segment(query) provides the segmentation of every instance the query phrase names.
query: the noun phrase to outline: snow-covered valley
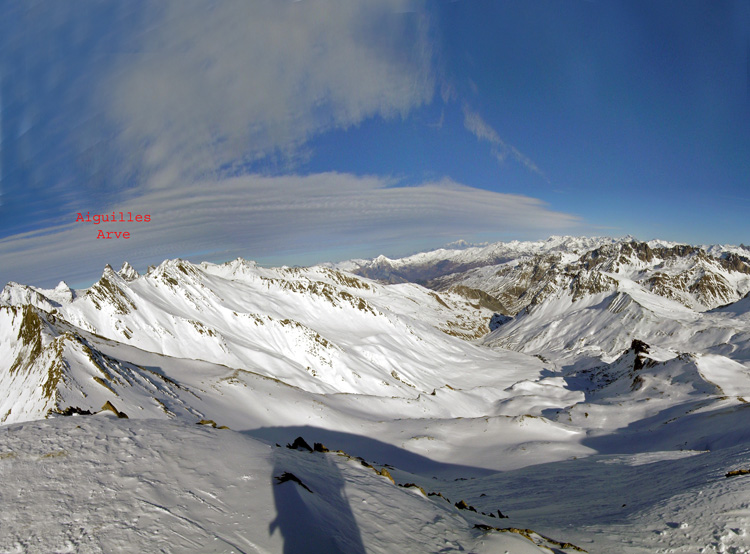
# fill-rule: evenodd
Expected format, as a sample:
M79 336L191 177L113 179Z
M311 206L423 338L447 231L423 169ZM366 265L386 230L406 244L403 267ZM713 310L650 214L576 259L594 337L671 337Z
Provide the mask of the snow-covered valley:
M5 508L0 522L0 552L579 552L750 552L750 476L726 474L750 467L750 403L750 251L737 247L691 247L659 242L561 237L535 243L510 243L425 253L394 261L383 257L309 268L264 268L240 259L220 265L171 260L140 275L126 263L119 272L109 267L90 289L72 290L63 283L49 291L10 282L0 294L0 492ZM285 448L299 437L326 446L315 451Z

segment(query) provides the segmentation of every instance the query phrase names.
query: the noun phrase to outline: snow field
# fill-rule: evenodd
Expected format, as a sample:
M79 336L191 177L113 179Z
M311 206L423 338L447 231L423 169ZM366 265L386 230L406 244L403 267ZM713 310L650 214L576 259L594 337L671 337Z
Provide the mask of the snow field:
M6 508L0 516L0 551L7 552L253 552L387 553L396 552L549 552L516 533L481 532L454 507L400 487L355 460L333 453L312 453L278 448L232 431L158 420L123 420L105 416L80 416L6 426L0 432L0 499ZM287 473L299 480L282 480Z

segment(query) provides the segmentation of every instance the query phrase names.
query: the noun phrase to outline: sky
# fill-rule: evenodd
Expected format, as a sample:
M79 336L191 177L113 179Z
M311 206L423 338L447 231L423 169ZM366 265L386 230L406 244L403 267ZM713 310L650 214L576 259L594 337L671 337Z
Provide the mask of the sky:
M126 260L139 270L168 258L221 262L241 256L268 265L302 265L384 255L398 257L461 239L476 243L567 235L626 236L700 244L750 244L750 3L745 1L589 0L403 0L105 1L48 2L30 0L0 3L0 284L11 281L52 288L62 279L75 288L91 285L107 263L118 269ZM151 216L149 222L81 222L78 215L115 214ZM98 239L99 231L131 234L129 238Z

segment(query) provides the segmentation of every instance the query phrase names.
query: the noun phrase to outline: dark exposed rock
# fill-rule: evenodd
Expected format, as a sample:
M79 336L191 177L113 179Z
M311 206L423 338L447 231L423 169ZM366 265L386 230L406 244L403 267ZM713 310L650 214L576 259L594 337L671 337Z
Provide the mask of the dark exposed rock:
M638 339L633 339L631 343L631 348L636 355L646 353L644 354L649 354L650 349L649 345L642 341Z
M82 415L92 415L93 413L89 410L84 410L79 407L68 406L65 410L56 413L63 416Z
M638 375L633 379L630 389L632 393L641 389L645 383L645 381L642 376ZM638 359L635 361L638 362Z
M108 264L103 274L99 281L87 290L86 295L97 309L101 309L107 305L114 307L116 313L123 315L135 310L136 306L123 289L119 286L117 282L119 278Z
M601 293L613 289L617 286L617 281L597 271L591 272L579 272L572 278L570 287L574 301L586 296Z
M313 450L305 440L301 437L297 437L291 445L287 444L287 448L296 450L300 450L312 452Z
M649 345L644 342L634 338L631 344L631 348L634 352L635 356L634 365L634 370L637 371L641 370L644 366L647 358L643 354L648 354L650 349Z
M718 299L724 301L729 300L734 292L733 287L725 278L718 274L704 274L696 281L689 286L688 291L697 296L702 300L710 301Z
M735 271L747 274L750 274L750 259L746 257L731 252L725 254L719 259L722 267L730 271Z
M198 420L197 424L202 425L209 425L214 428L217 429L229 429L229 427L225 425L217 426L217 424L215 421L208 419L203 419L199 421Z
M314 492L307 486L297 477L293 474L289 472L283 472L280 476L276 476L277 484L281 484L290 481L296 483L309 492L312 493Z
M449 288L448 290L462 296L467 299L476 301L477 305L503 314L507 314L507 310L505 307L498 299L479 289L469 287L462 285L456 285Z
M504 315L500 313L494 313L490 320L489 327L490 331L493 331L499 327L513 320L511 317Z
M455 503L456 508L457 508L461 510L467 510L475 512L477 512L477 510L472 506L467 504L464 500L460 500L459 502Z
M123 412L121 412L115 408L113 404L109 401L108 401L102 406L101 411L107 411L105 410L112 411L119 418L123 418L127 419L129 417Z
M428 495L424 489L420 486L414 483L406 483L404 484L398 484L399 487L408 488L415 488L419 490L426 498Z
M395 481L388 470L385 468L381 468L380 472L376 470L376 472L390 480L395 485Z

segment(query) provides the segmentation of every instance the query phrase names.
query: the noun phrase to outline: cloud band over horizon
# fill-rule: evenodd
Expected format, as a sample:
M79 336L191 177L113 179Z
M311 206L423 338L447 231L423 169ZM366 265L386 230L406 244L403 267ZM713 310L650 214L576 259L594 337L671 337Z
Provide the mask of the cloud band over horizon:
M252 175L211 182L200 182L178 188L154 188L146 194L110 206L101 213L128 212L153 215L150 223L76 223L74 215L70 224L0 239L1 282L14 281L41 286L54 286L61 279L72 284L95 281L106 262L118 266L125 261L141 268L176 256L201 261L225 261L239 256L259 260L305 259L306 263L336 261L336 252L359 252L359 257L409 254L413 243L439 245L459 237L468 238L482 232L496 234L511 233L515 236L537 237L540 233L579 229L583 222L577 216L553 211L540 200L526 196L498 193L470 187L445 179L404 188L392 179L335 173L302 176L292 175L271 177ZM131 239L96 239L98 231L130 231Z

